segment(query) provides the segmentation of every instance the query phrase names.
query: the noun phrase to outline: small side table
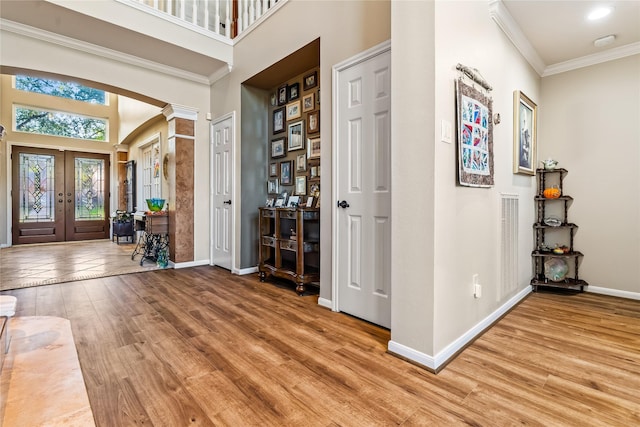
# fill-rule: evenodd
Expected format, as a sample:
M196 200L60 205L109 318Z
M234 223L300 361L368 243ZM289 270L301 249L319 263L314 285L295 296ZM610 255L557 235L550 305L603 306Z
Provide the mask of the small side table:
M115 238L118 245L121 237L126 237L128 242L130 239L131 243L135 243L134 224L134 219L120 220L112 217L112 242Z

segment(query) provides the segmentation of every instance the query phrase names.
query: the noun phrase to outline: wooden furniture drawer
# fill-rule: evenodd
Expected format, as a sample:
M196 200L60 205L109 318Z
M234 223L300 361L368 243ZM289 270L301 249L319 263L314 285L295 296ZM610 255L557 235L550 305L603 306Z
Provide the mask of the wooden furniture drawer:
M262 212L262 216L268 218L274 218L275 216L275 210L271 209L262 209L261 212Z
M294 210L282 210L280 213L280 218L287 219L296 219L296 211Z

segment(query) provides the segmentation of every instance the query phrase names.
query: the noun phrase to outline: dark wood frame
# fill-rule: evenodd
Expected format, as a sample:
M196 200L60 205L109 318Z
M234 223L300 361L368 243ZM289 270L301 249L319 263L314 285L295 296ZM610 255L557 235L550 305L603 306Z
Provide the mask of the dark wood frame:
M286 127L286 118L285 107L280 107L282 108L275 109L273 112L272 121L272 125L273 133L275 134L280 133L285 131ZM281 125L280 127L276 127L276 118L281 115Z
M304 76L303 79L303 90L308 90L317 86L318 84L317 70L309 74Z
M277 97L278 105L285 105L287 102L287 96L288 94L287 89L287 85L283 85L278 88Z
M293 84L287 86L287 97L289 102L300 98L300 84L296 82L297 83L291 83Z
M288 161L284 161L280 162L280 184L283 185L291 185L293 181L292 179L294 170L293 169L293 164L292 160L286 160ZM288 174L285 173L285 167L288 166Z

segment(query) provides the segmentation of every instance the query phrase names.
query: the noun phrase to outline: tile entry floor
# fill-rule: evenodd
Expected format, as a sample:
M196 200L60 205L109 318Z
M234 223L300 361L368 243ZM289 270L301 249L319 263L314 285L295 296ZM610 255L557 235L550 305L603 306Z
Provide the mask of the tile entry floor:
M141 254L136 255L133 261L131 257L136 245L121 241L119 245L109 240L94 240L90 241L23 245L14 246L0 249L0 291L42 285L146 271L158 269L154 262L147 260L140 266Z

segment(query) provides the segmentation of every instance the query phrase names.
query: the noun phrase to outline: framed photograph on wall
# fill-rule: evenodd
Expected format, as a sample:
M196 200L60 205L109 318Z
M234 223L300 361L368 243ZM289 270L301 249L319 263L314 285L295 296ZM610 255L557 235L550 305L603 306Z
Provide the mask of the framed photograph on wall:
M268 194L278 194L279 192L278 179L272 179L268 180Z
M282 137L281 138L275 139L271 141L271 157L274 158L284 157L286 154L286 149L285 145L286 141L286 138Z
M307 148L308 152L307 154L307 158L310 159L320 158L320 138L315 138L313 139L308 139L307 144L308 144Z
M280 87L279 88L277 93L278 95L278 105L285 105L287 102L287 87L288 86L284 85Z
M285 131L285 108L284 107L273 110L273 133L275 134L280 133Z
M313 92L311 93L303 96L302 101L302 112L306 112L314 110L315 106L314 99L314 94Z
M277 163L275 162L271 162L269 165L269 176L273 177L277 177L278 175L278 170Z
M536 163L536 149L537 109L537 105L521 91L514 91L514 147L513 172L520 174L535 175Z
M280 162L280 184L283 185L291 185L292 183L292 162L293 161L289 160L288 161L284 161Z
M291 151L300 149L304 149L304 142L305 134L304 125L304 121L299 121L288 125L288 150Z
M304 76L303 81L303 90L306 90L305 91L317 86L318 82L317 81L317 71L313 71L313 72L309 74Z
M288 101L292 101L299 98L299 83L294 83L288 86Z
M320 130L320 117L320 111L315 111L307 114L307 133L309 134L318 133Z
M296 158L296 172L302 172L306 171L306 154L302 153L304 154L299 154Z
M295 194L298 195L306 195L306 176L297 176L295 179Z
M301 101L297 101L286 105L286 120L292 120L301 117L300 102Z

